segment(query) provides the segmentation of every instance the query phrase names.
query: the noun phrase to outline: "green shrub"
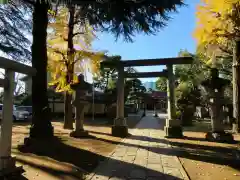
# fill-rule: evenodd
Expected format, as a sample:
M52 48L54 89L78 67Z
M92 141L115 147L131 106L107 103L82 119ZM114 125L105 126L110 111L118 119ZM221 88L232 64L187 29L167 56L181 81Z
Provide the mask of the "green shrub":
M181 113L182 115L181 111L177 110L179 111L176 111L176 119L181 119Z

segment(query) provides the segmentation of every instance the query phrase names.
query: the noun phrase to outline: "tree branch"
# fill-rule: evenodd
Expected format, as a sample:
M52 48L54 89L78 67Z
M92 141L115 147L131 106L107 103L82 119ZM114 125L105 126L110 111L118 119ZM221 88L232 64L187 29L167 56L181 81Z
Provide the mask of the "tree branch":
M58 50L54 50L54 52L62 55L63 60L61 61L60 59L60 62L66 63L65 64L67 67L69 63L68 62L66 58L65 59L65 54L62 52Z
M76 32L78 33L74 33L72 37L74 37L78 35L84 35L86 33L82 32Z
M223 52L229 55L232 55L232 51L228 50L227 49L220 46L219 45L219 49Z
M60 54L62 55L63 59L67 59L65 57L65 54L62 52L58 50L54 50L55 53Z

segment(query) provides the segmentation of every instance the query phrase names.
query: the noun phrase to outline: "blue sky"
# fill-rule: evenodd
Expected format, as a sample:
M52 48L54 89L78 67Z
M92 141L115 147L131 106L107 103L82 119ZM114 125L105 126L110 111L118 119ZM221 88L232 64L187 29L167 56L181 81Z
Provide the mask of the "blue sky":
M179 13L172 13L171 15L172 19L169 21L167 26L154 36L149 36L141 34L135 36L133 43L127 43L119 39L116 43L114 36L107 34L100 34L98 37L99 40L96 40L93 45L94 49L101 50L107 50L111 54L116 55L120 55L123 60L154 58L173 57L177 56L178 52L182 49L186 49L191 52L195 52L196 44L193 38L192 34L195 27L195 12L197 3L201 0L185 0L185 3L189 6L178 8ZM161 66L150 66L146 67L138 67L137 70L141 72L152 71L160 71L165 67ZM156 79L154 78L150 78L146 79L142 79L142 81L151 81Z
M98 35L98 40L94 40L93 47L94 49L103 51L104 50L108 51L109 54L122 56L123 60L154 58L175 57L181 49L186 49L191 52L195 51L196 44L192 36L193 31L195 27L195 17L196 5L201 0L185 0L186 5L188 6L184 7L178 8L179 13L173 13L169 15L173 18L169 21L167 26L154 36L149 36L141 34L134 37L134 43L127 43L120 39L116 42L114 36L106 33L102 33ZM161 66L151 66L147 67L140 67L136 68L139 72L156 71L160 71L165 67ZM87 73L87 77L86 77L89 82L92 82L92 75ZM153 81L157 78L148 78L146 79L140 79L143 81ZM4 56L3 55L0 51L0 56Z

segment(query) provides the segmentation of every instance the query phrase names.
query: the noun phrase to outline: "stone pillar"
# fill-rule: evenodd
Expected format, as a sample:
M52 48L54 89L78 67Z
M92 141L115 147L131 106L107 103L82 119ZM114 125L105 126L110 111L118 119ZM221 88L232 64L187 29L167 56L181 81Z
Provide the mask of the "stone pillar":
M223 91L224 93L223 89L219 90L218 92L217 88L212 94L213 94L211 99L210 100L211 119L212 127L212 131L207 133L205 137L208 141L220 142L224 142L233 143L235 142L233 137L232 134L228 133L227 134L224 130L223 121L223 110L222 101L224 96Z
M119 67L118 68L118 73L117 90L117 98L116 115L116 119L114 120L114 124L112 127L112 134L113 136L122 137L126 137L128 134L128 128L126 122L126 120L124 114L124 68L125 67L121 66Z
M175 96L175 92L174 94L175 88L175 84L173 70L173 65L167 65L168 79L167 85L168 107L168 117L166 120L166 124L164 128L166 135L166 137L172 138L171 137L175 138L179 138L183 136L182 131L181 123L180 120L176 120L176 115Z
M232 73L233 91L233 115L235 123L234 121L233 125L233 130L232 128L233 133L240 133L240 102L239 98L240 94L240 41L238 38L235 42L235 45L233 49L233 58Z
M144 100L143 107L143 115L141 116L145 117L146 115L146 100Z
M75 106L75 130L70 133L70 136L73 137L79 138L80 137L88 137L88 132L84 130L84 126L83 128L84 122L84 108L86 103L87 105L87 103L85 100L84 102L85 98L86 91L79 88L75 90L74 100L72 104Z
M11 157L12 134L13 116L13 102L14 82L14 78L15 74L13 71L9 70L5 70L5 77L6 83L4 87L3 104L2 119L0 133L1 131L0 142L0 177L4 176L4 172L13 172L16 168L15 163L15 159Z
M210 102L211 110L212 111L211 114L212 114L211 116L212 122L211 120L212 126L212 132L222 132L224 131L222 121L223 123L223 118L222 105L221 100L223 93L216 91L218 92L213 92L213 98L209 99L212 101Z
M158 117L157 110L157 106L156 108L157 104L158 103L154 102L154 117Z

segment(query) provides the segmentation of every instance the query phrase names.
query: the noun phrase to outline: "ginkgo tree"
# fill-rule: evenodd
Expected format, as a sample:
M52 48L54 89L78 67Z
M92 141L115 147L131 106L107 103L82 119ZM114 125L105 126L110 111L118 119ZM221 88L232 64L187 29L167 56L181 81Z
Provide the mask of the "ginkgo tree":
M238 127L236 125L235 131L240 131L240 104L238 95L240 92L240 65L239 67L240 59L240 0L201 0L201 2L197 8L197 26L195 30L194 35L197 41L198 45L198 50L203 53L208 61L212 62L214 56L221 56L229 58L229 57L233 57L233 94L233 98L234 116L236 119Z
M196 28L194 32L194 36L197 40L198 46L201 50L210 50L209 45L217 47L225 54L232 55L232 45L233 41L240 37L240 28L239 30L240 22L240 0L201 0L200 4L197 7L196 18L197 16L197 24ZM215 50L215 48L212 49Z
M93 29L91 27L86 20L80 21L79 22L80 10L73 6L68 6L68 8L60 7L54 17L49 24L48 43L48 69L51 73L52 81L48 84L55 87L56 92L64 92L65 96L64 105L65 103L64 112L64 128L69 129L73 129L72 110L72 91L70 85L77 82L78 78L77 77L78 74L86 71L86 67L92 74L97 73L103 54L102 52L96 52L92 51L91 44L95 36Z

